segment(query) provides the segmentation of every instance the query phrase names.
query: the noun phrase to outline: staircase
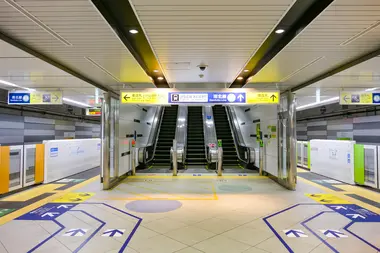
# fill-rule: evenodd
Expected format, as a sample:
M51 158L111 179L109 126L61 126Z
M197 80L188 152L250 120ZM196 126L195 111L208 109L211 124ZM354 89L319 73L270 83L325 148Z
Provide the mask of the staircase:
M239 162L232 134L227 115L226 111L224 107L216 104L213 108L213 113L214 119L217 138L222 140L223 156L223 166L238 166Z
M202 166L206 165L204 139L203 124L202 107L200 106L188 106L188 118L187 141L187 151L186 164L189 166Z
M172 146L173 142L175 138L176 126L177 120L178 106L173 106L164 108L164 113L161 124L160 131L157 143L154 159L154 166L170 167L171 163L170 158L170 150Z

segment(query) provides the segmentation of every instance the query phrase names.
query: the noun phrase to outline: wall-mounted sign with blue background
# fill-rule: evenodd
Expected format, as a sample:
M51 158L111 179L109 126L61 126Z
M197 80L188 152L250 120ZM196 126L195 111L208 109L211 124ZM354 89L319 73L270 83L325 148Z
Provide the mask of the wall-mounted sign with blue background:
M62 92L60 91L47 92L37 91L13 91L8 93L8 104L21 104L25 105L30 104L62 104Z
M168 99L169 99L168 103L241 103L246 104L246 92L239 93L227 92L170 92Z
M122 104L159 104L163 105L168 104L227 104L279 104L279 92L275 91L271 92L267 91L261 92L254 89L224 89L209 91L198 91L200 90L192 91L187 90L185 91L181 91L173 89L157 89L153 91L151 89L138 92L128 92L130 91L121 92L121 96L120 100Z

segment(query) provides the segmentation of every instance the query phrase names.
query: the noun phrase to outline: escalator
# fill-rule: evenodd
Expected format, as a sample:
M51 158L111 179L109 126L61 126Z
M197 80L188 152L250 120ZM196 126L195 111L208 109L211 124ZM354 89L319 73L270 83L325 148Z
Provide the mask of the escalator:
M218 140L222 139L223 155L223 167L231 167L231 166L235 167L239 166L239 162L234 141L229 123L226 111L224 106L219 105L215 105L213 108L213 113L214 119L217 138Z
M202 107L200 106L188 106L188 118L187 141L187 155L186 162L187 166L205 166L206 164L204 140L203 124Z
M170 107L165 107L161 125L155 153L154 158L154 167L163 167L170 168L171 162L170 151L173 143L173 139L175 139L176 126L177 122L178 106L175 105Z

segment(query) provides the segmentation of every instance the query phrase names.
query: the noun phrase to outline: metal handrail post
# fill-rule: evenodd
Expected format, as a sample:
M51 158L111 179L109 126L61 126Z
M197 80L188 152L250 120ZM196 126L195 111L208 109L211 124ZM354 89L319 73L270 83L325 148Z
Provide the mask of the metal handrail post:
M222 176L222 172L223 160L223 149L222 147L218 147L218 155L217 170L217 174L218 176Z
M134 147L133 146L132 142L130 142L130 155L131 159L132 175L135 176L136 174L136 148Z
M173 176L177 176L178 170L177 153L177 141L175 138L173 141L172 155L173 161Z

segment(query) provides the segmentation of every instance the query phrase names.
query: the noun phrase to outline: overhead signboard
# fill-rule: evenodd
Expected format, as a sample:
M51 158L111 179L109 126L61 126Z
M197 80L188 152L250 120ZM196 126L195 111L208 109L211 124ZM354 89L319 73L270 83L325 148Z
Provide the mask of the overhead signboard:
M86 111L86 116L101 116L101 108L87 108Z
M380 104L380 93L374 92L341 92L340 95L340 104L345 105L363 105Z
M54 104L62 104L62 92L60 91L45 92L39 91L10 91L8 94L8 104L19 104L26 105L31 104L35 105Z
M262 92L251 89L238 89L228 90L226 89L218 91L180 91L173 89L155 89L157 90L141 91L132 92L132 91L121 92L121 103L126 104L242 104L240 105L249 104L279 104L279 91L269 92Z

